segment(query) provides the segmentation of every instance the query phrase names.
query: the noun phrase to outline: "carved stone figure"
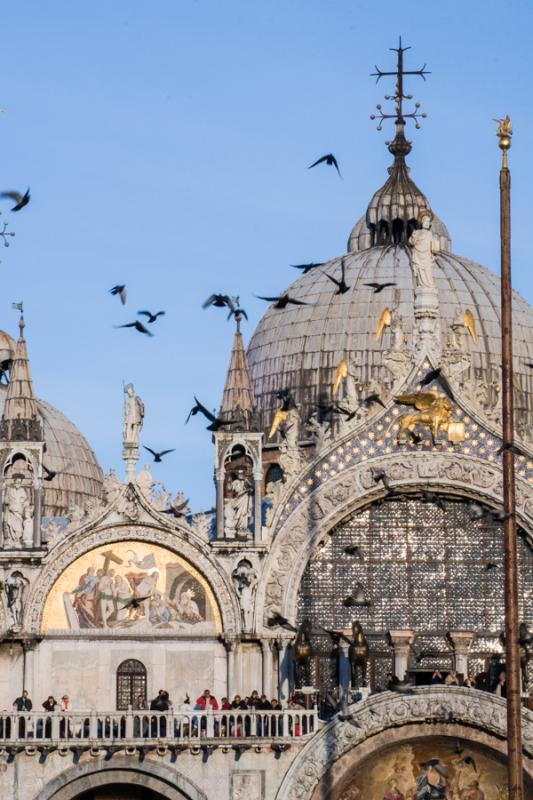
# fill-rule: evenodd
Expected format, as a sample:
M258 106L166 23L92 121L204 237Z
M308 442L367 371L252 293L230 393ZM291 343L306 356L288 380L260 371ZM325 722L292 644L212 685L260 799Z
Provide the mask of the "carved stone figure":
M421 212L419 219L421 228L413 232L408 242L412 248L412 263L415 276L416 285L418 288L436 290L436 287L432 271L435 261L435 256L439 251L439 240L431 231L432 214L427 210Z
M145 499L151 502L152 500L152 489L157 483L154 479L149 465L145 464L143 468L136 477L136 483Z
M141 428L142 428L145 411L144 405L140 397L136 396L133 383L129 383L124 388L124 427L123 438L125 447L134 447L138 448Z
M85 516L85 509L79 505L74 504L69 507L68 514L69 521L68 530L70 531L75 529L80 526Z
M15 571L6 581L5 588L7 599L7 606L11 621L11 626L13 630L18 631L22 630L23 614L23 603L25 590L29 582L19 571Z
M256 571L248 559L242 559L232 573L232 577L239 597L243 627L247 631L251 630L253 623L253 602L258 576Z
M358 689L366 685L366 676L369 651L368 643L365 636L362 628L358 620L355 620L352 625L352 636L348 650L348 656L351 667L351 684L353 689Z
M15 477L5 488L3 499L3 530L5 547L19 547L24 544L31 544L32 540L33 512L28 490L24 485L21 477ZM30 542L26 540L30 531Z
M280 429L282 434L282 438L279 448L279 465L283 473L283 480L286 484L300 469L300 454L298 445L299 437L300 416L297 408L292 408L287 413L287 417Z
M253 487L249 480L246 478L244 470L237 470L235 476L231 482L231 496L225 500L225 527L230 533L237 534L247 532L250 524L252 503Z
M325 444L326 435L329 424L324 421L321 423L318 418L318 414L315 410L311 415L306 425L308 433L314 442L315 452L317 453L321 451Z
M201 513L193 516L192 521L192 525L196 534L205 540L209 540L213 522L213 517L209 514Z
M396 307L392 312L390 329L391 335L391 351L395 353L403 352L405 346L404 339L404 328L403 330L404 323L403 318Z
M116 498L121 490L121 484L114 468L111 468L105 477L103 487L105 503L109 506Z

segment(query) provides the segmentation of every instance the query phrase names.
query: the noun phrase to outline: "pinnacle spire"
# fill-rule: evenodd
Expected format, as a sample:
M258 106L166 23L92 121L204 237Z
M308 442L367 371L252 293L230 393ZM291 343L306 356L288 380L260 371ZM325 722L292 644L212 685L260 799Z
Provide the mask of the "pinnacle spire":
M236 314L236 327L220 410L220 416L226 419L238 419L240 424L236 427L250 429L251 424L255 409L255 403L252 385L248 370L247 360L240 325L240 314Z
M31 374L26 341L24 337L25 324L21 304L16 305L20 311L19 328L19 336L15 349L0 428L0 439L24 441L35 441L41 439L41 428Z
M397 65L395 71L383 71L375 65L376 72L370 74L376 78L376 84L382 77L394 77L396 81L395 91L394 95L386 95L385 100L394 102L394 113L384 113L381 103L376 106L378 114L372 114L370 118L378 121L377 129L381 131L383 122L390 119L395 121L396 133L393 141L386 143L390 152L395 156L395 160L403 160L411 150L411 142L406 139L404 131L408 119L414 120L416 129L420 128L419 119L426 118L426 114L419 111L420 103L416 103L413 111L405 113L404 108L404 100L412 100L414 96L404 93L404 76L420 76L425 82L425 76L430 73L425 69L426 65L417 70L404 70L404 53L411 47L402 47L402 41L400 36L398 48L389 48L397 54Z

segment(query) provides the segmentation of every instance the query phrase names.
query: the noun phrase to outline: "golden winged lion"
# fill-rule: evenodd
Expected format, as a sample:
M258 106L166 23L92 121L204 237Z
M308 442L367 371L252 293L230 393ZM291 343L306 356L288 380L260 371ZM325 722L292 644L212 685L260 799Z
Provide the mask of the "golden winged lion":
M406 431L413 434L416 425L423 425L431 431L433 441L435 445L440 428L446 430L452 413L452 404L450 400L435 391L426 391L417 393L400 395L395 398L397 402L415 407L416 411L399 416L399 428L397 437L398 444Z

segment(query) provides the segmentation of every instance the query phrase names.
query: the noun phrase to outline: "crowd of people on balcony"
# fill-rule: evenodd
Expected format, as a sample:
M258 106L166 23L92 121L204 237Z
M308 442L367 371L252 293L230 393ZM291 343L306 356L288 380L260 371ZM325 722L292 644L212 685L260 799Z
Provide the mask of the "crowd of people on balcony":
M504 670L500 671L496 677L491 677L490 672L484 672L480 673L474 677L469 675L463 676L458 674L456 670L447 671L436 668L426 684L422 683L418 685L432 685L459 686L493 693L498 696L506 699L507 691L506 674ZM401 683L398 677L391 672L387 673L387 689L394 691L397 685ZM375 691L383 691L382 687L376 687Z

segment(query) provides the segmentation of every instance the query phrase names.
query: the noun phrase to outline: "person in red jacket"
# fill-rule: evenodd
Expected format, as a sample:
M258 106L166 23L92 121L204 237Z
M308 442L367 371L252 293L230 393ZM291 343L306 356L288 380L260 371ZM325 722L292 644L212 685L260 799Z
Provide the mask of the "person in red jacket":
M215 697L211 695L210 690L206 689L202 694L196 701L196 706L198 709L203 711L208 710L218 710L218 703Z

